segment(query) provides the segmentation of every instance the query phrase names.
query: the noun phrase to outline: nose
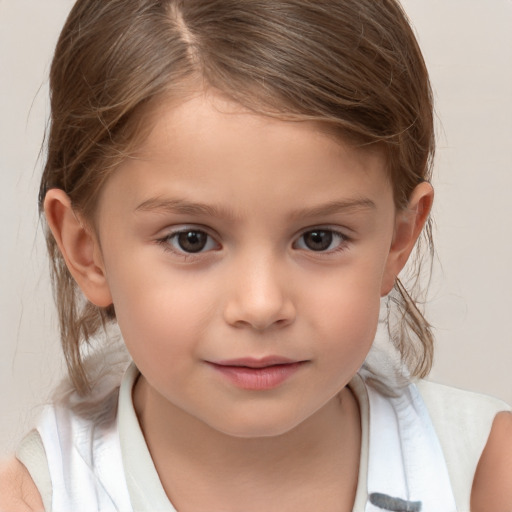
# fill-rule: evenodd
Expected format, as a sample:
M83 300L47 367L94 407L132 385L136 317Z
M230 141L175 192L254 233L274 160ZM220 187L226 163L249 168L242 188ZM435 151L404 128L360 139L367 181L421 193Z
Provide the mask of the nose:
M230 276L230 284L226 287L230 290L224 313L225 319L228 324L238 328L249 327L258 331L262 331L272 328L284 327L293 323L296 317L296 308L291 296L291 284L282 268L270 257L257 257L253 255L240 263Z

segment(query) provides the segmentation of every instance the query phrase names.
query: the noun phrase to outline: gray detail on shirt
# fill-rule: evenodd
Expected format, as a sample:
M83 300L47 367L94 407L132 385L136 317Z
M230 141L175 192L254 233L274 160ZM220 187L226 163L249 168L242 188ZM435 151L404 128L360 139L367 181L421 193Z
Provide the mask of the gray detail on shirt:
M398 498L391 497L385 494L377 493L371 493L369 497L370 503L382 509L387 511L398 512L420 512L423 504L419 501L409 501Z

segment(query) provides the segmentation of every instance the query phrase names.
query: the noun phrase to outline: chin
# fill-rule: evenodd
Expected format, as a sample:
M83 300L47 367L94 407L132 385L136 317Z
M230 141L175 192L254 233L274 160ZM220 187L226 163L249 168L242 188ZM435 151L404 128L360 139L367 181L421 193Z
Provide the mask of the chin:
M279 420L271 414L268 414L263 417L261 415L256 418L244 418L237 421L230 421L229 424L224 423L223 425L211 426L226 435L243 439L267 438L281 436L295 429L302 421L298 419L284 419Z

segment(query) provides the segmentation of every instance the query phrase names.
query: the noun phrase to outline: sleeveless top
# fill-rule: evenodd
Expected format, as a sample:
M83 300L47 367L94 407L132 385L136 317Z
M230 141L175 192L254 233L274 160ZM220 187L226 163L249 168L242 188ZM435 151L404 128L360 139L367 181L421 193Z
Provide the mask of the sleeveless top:
M349 386L358 400L361 412L362 442L358 489L353 511L358 512L406 511L437 512L468 511L473 475L496 413L509 408L498 400L429 383L411 384L396 391L392 397L371 384L371 380L356 375ZM115 512L176 512L164 491L141 432L131 398L132 388L138 376L138 369L132 364L123 378L117 402L117 394L113 395L114 403L93 418L73 412L71 408L56 405L48 406L42 416L37 429L42 445L51 483L51 499L41 488L49 485L36 467L42 463L26 446L18 451L18 457L27 467L42 495L46 510L57 512L82 511ZM478 423L466 431L459 418ZM432 409L437 420L435 429L431 419ZM443 431L439 439L436 429Z

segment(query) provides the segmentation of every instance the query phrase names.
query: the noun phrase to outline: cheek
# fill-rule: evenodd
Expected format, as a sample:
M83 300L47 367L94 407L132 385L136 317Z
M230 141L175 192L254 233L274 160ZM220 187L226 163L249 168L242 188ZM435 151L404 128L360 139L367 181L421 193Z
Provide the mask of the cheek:
M107 275L118 322L126 344L134 359L152 359L163 364L169 364L169 360L176 362L178 354L186 348L191 350L212 313L211 296L206 290L207 283L198 291L197 283L187 278L186 274L177 272L172 273L166 264L141 265L138 258L127 258L124 262L117 264Z
M380 298L378 294L374 294L370 296L362 290L359 293L355 290L349 297L344 296L335 301L325 303L322 308L324 312L323 316L325 328L330 332L330 338L337 337L341 340L343 340L348 349L360 350L364 351L373 341L377 327L380 308Z
M324 352L339 364L356 371L365 358L370 348L376 333L380 309L380 277L379 269L362 268L360 272L348 276L342 275L337 278L324 283L323 290L310 300L308 308L314 308L317 312L316 319L318 323L315 327L320 334L319 345L324 345Z

